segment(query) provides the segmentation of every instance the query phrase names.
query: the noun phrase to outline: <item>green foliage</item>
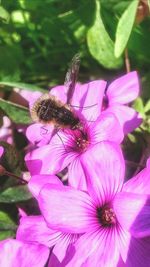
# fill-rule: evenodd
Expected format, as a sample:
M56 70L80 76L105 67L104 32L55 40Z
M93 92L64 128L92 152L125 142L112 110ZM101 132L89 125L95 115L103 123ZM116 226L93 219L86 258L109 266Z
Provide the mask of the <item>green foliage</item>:
M137 8L139 1L137 0L133 0L125 11L122 15L120 19L119 20L117 27L116 33L115 50L115 55L116 57L120 57L120 56L123 52L126 47L127 43L131 33L135 19Z
M31 119L29 114L29 110L26 108L20 105L15 104L11 102L3 100L4 99L0 99L0 107L8 116L12 121L19 124L19 123L22 124L27 124L31 123Z
M38 86L30 84L15 82L11 82L3 81L5 82L0 82L0 86L6 86L10 87L10 91L12 87L13 88L16 87L18 88L31 91L39 91L44 92L46 91L42 88ZM8 88L7 89L8 91Z
M6 9L4 9L1 5L0 7L0 19L7 23L9 22L10 16L8 12L7 13Z
M150 112L150 100L148 100L144 108L145 113Z
M142 98L138 97L140 98L137 98L134 102L134 106L133 104L134 109L142 115L143 118L145 115L144 104Z
M14 186L6 189L1 192L0 193L0 203L9 203L20 202L28 200L32 198L32 196L29 191L26 185L17 185L19 186Z
M21 165L19 153L15 147L16 146L7 143L3 141L0 141L0 147L1 145L4 149L4 152L1 158L0 159L1 164L6 168L4 169L8 169L6 170L14 173L20 175L21 171Z
M51 1L47 0L44 3L40 0L33 1L25 0L15 0L13 1L2 1L1 5L9 14L10 18L7 24L1 21L0 33L1 39L0 48L1 52L0 57L0 81L15 82L19 81L30 84L37 84L43 88L60 83L63 83L68 64L75 53L80 52L82 58L81 65L81 78L89 79L87 73L91 73L95 68L95 71L101 73L103 70L102 66L106 69L116 69L122 67L122 60L115 57L114 52L114 37L116 33L115 53L117 57L123 52L128 42L129 36L132 40L129 44L129 53L131 51L134 62L138 58L139 52L134 55L135 48L137 49L135 44L137 37L134 33L136 29L134 23L136 6L139 0L132 1L128 0L117 1L119 0L111 0L107 1L103 0L72 1L68 0L64 1L56 0ZM147 20L147 27L141 25L138 34L138 47L140 47L140 60L136 61L136 65L140 65L148 59L149 49L144 50L144 44L142 35L143 29L148 31L144 38L148 38L149 21ZM94 59L89 56L91 54Z
M6 212L2 211L0 211L0 240L7 239L5 238L12 236L12 238L15 234L16 228L17 227L15 223L12 219Z
M101 64L105 67L109 69L115 69L121 67L122 63L122 60L120 59L115 58L114 53L114 44L112 40L110 38L105 28L102 20L100 14L100 2L97 0L96 3L96 14L94 23L87 33L87 39L89 50L92 56Z

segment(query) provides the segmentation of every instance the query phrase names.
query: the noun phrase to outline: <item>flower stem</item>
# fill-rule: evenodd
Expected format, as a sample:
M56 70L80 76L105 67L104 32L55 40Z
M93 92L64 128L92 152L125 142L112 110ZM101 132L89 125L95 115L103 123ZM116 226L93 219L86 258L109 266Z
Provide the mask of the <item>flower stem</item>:
M125 52L125 61L126 71L128 74L131 70L130 62L128 54L128 50L126 47Z
M10 176L20 181L25 184L27 184L27 181L13 173L9 172L1 165L0 166L0 176L7 175L5 176Z

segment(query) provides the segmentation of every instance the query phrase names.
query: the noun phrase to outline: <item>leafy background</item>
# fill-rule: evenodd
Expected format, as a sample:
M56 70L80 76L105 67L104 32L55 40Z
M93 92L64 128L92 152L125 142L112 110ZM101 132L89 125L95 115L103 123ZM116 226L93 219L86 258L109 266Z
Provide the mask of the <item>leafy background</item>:
M1 164L10 172L19 175L26 170L23 159L27 143L25 136L17 131L17 126L20 124L28 125L31 121L27 107L21 105L13 102L11 96L14 91L14 87L35 91L43 91L55 85L64 83L64 77L71 59L76 53L80 53L81 61L81 65L79 79L82 82L94 79L105 79L109 82L120 75L124 74L129 70L125 60L129 62L130 70L138 70L142 89L140 97L133 103L135 109L139 111L143 117L143 122L141 127L126 137L123 146L124 152L127 159L127 177L134 173L144 164L146 159L149 155L150 147L150 102L149 98L150 86L150 51L149 47L150 41L150 0L85 0L76 1L70 0L0 0L0 94L2 98L0 100L0 123L2 127L3 116L7 115L13 123L13 145L8 144L1 139L0 145L5 146L5 152L1 160ZM38 209L36 204L29 193L25 185L21 185L20 182L7 175L3 175L0 179L0 239L15 235L16 230L19 219L18 208L21 208L29 214L32 212L38 213Z

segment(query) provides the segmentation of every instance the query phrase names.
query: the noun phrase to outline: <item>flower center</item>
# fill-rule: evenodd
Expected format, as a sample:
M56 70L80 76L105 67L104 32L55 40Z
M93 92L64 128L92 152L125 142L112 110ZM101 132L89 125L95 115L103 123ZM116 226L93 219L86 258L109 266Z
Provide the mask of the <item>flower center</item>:
M89 141L88 140L81 137L80 137L76 139L76 143L78 150L83 151L85 151L88 145L89 145Z
M78 130L77 132L76 130L75 145L77 150L80 151L84 152L87 148L90 142L89 142L87 133L86 132L82 130Z
M97 216L100 224L105 227L109 227L114 225L114 223L115 225L117 221L116 216L112 208L107 205L102 206L104 207L98 208L97 209Z

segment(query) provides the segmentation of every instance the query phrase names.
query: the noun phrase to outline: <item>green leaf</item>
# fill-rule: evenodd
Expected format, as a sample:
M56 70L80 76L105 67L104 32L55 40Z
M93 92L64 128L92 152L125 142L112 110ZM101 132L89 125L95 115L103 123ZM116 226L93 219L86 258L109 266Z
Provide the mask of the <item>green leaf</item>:
M7 213L3 211L0 211L0 240L6 239L6 238L10 237L14 237L15 235L16 230L17 226L15 223Z
M19 123L22 124L27 124L31 123L31 119L30 117L29 110L26 108L20 105L12 103L12 102L7 101L0 98L0 107L8 116L12 121L19 124Z
M0 203L9 203L20 202L28 200L32 198L32 196L29 191L26 185L20 185L16 186L8 188L0 193Z
M150 100L148 100L144 108L145 113L150 111Z
M4 22L8 23L9 21L10 16L8 12L1 6L0 7L0 20L1 18Z
M15 146L5 142L6 141L0 141L0 147L1 145L4 149L4 152L2 156L1 157L0 161L3 167L8 171L12 172L17 175L20 175L21 171L21 163L20 154L18 150L17 150ZM11 180L16 182L16 180L11 178ZM7 181L8 183L8 180Z
M87 41L89 50L91 54L100 64L109 69L115 69L120 68L122 64L122 60L121 58L117 59L114 55L114 44L113 42L106 31L105 27L101 18L100 11L100 2L97 0L96 1L96 12L94 24L92 26L88 31L87 36Z
M135 142L137 141L135 136L132 134L128 134L128 136L129 140L133 143L137 143Z
M120 57L124 50L126 46L130 36L134 23L137 9L139 1L140 0L133 0L125 11L122 15L118 23L116 33L115 50L115 55L117 58Z
M35 85L23 83L15 82L7 82L3 81L5 82L0 82L0 86L4 86L15 87L26 90L33 91L39 91L44 92L46 91L42 88Z
M0 211L0 231L3 230L12 230L16 229L16 225L14 221L12 220L8 214L3 211Z
M15 232L10 230L4 230L0 231L0 240L3 240L11 237L15 237Z
M138 97L134 102L133 107L136 111L140 113L143 117L143 119L145 115L144 104L142 98Z

